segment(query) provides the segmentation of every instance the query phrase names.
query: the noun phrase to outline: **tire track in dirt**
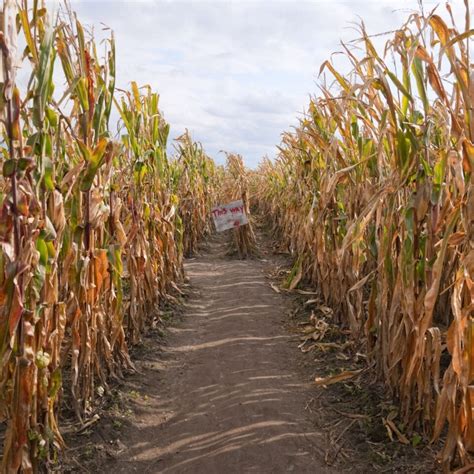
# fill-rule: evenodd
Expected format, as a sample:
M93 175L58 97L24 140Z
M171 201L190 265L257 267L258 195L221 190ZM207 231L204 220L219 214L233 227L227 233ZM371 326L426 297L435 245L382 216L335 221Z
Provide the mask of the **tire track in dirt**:
M113 463L108 463L105 472L117 472L222 474L235 473L322 473L337 472L324 465L324 434L316 431L303 408L311 395L311 387L303 383L296 367L294 338L282 326L288 304L283 297L272 290L265 278L266 263L256 260L237 261L225 256L222 240L214 239L205 255L187 262L186 268L194 294L187 300L184 318L170 329L165 348L148 363L140 380L134 380L142 396L135 402L133 422L123 431L121 439L126 448Z

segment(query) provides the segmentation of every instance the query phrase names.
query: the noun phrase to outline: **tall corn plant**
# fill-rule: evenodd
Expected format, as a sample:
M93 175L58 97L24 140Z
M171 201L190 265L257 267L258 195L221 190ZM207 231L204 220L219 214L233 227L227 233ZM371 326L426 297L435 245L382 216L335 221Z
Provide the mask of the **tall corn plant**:
M122 335L120 348L116 345L111 332L117 332L120 322L117 312L112 311L111 318L107 318L108 310L115 304L109 299L120 290L119 285L114 289L114 268L109 273L109 263L113 238L106 228L110 213L110 184L107 180L113 171L116 148L111 140L108 125L114 90L115 61L113 37L110 39L108 57L104 64L99 61L93 39L87 39L82 25L73 14L69 14L68 21L61 22L57 29L56 47L70 95L71 110L68 116L60 111L60 116L64 121L64 162L59 170L63 178L61 184L66 197L68 224L66 234L62 242L61 254L64 260L61 270L65 280L63 289L71 324L71 336L72 400L77 416L81 417L89 412L90 403L96 395L96 382L105 387L108 374L115 372L113 361L115 347L127 361L127 353Z
M2 19L3 23L0 41L2 52L3 79L2 98L2 115L4 126L3 170L2 197L2 238L0 262L1 302L0 355L3 360L0 380L1 396L0 406L2 419L10 420L5 438L6 453L2 462L2 469L6 469L10 466L17 470L21 468L32 469L31 459L26 451L28 441L27 434L30 426L31 400L33 396L35 369L35 345L32 321L35 309L29 305L30 301L25 301L25 296L30 286L31 274L35 270L38 259L35 250L35 238L38 232L36 223L28 224L24 218L29 215L30 203L34 194L28 179L27 165L20 169L20 159L24 163L20 116L20 94L15 82L17 55L16 7L13 2L5 2ZM32 235L32 239L24 240L23 235ZM23 183L27 186L23 192Z
M25 2L19 10L12 2L5 2L2 47L4 70L4 141L8 151L3 162L4 193L2 199L4 223L2 239L1 266L2 292L6 298L2 308L4 325L0 331L0 351L2 360L1 381L1 416L8 421L1 469L6 472L22 471L27 472L37 471L41 460L48 462L53 445L60 446L62 441L57 425L56 403L61 383L61 359L60 348L64 334L66 317L65 306L58 298L58 252L65 225L63 198L54 185L54 163L59 126L56 114L51 108L53 66L55 57L53 46L54 30L43 11L35 8L30 19ZM24 102L20 101L20 91L15 87L16 47L16 24L17 18L24 32L27 46L25 52L34 66Z
M243 200L244 209L249 221L248 225L242 226L233 230L233 239L230 251L237 252L240 258L246 258L253 255L257 252L256 243L256 239L253 228L250 212L249 185L248 184L248 173L245 167L241 156L233 153L227 153L227 161L220 191L221 201Z
M189 256L197 251L199 242L211 232L211 209L216 203L216 194L219 184L214 162L205 154L201 145L193 141L191 135L187 132L178 138L176 150L177 154L175 163L177 175L177 191L179 198L179 214L182 221L183 243L184 255Z
M354 68L350 77L338 73L329 61L322 64L335 78L336 88L322 87L321 96L312 100L306 115L294 133L285 134L277 163L264 162L255 180L264 212L271 212L287 245L297 258L287 285L293 289L304 277L319 286L326 301L334 310L336 320L350 328L353 338L365 334L368 353L389 390L400 401L400 417L407 430L423 430L435 438L439 437L447 420L449 431L443 454L444 466L447 470L457 453L464 464L473 443L471 398L472 371L471 276L472 231L470 224L472 193L472 81L469 59L469 39L471 34L468 12L465 31L459 34L454 25L450 29L441 17L413 15L386 45L386 52L396 56L399 73L381 57L362 27L363 57L358 57L346 46L346 53ZM445 347L449 355L450 365L441 378L441 355ZM447 60L450 77L445 81L441 73Z
M178 196L170 191L172 183L172 170L166 154L166 145L169 131L169 127L158 108L159 96L151 91L149 87L145 87L145 93L141 93L136 83L132 83L132 91L123 94L121 100L117 104L126 132L122 137L125 148L122 158L133 171L133 180L131 184L122 188L123 199L127 201L130 212L125 218L124 223L129 235L127 245L127 269L130 287L130 309L126 324L129 338L133 342L137 342L140 333L153 317L155 307L161 296L166 296L170 288L170 283L178 280L182 273L182 252L177 243L176 226L180 225L177 215Z
M158 95L147 89L143 95L134 83L118 105L126 132L121 143L114 141L109 131L109 122L115 94L115 49L113 36L108 40L105 59L98 56L93 38L87 34L75 15L66 8L57 22L49 18L46 10L35 1L31 9L25 0L19 6L7 0L4 5L0 38L3 72L0 108L2 119L2 175L0 182L0 421L8 423L0 468L4 472L34 472L51 467L63 443L58 423L59 402L71 405L80 421L92 414L95 397L102 394L110 378L121 376L123 371L133 366L128 353L129 344L136 342L151 320L157 304L174 289L182 274L181 225L176 212L178 204L172 170L166 156L166 145L169 128L158 109ZM15 84L18 31L23 35L26 46L23 59L31 64L31 76L22 98ZM59 100L54 94L54 68L66 83ZM69 395L62 387L64 378L67 382Z

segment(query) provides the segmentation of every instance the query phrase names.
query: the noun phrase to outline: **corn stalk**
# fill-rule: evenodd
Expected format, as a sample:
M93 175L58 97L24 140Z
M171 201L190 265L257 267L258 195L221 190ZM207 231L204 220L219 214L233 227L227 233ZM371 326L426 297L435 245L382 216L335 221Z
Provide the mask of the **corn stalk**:
M206 181L200 174L204 169L187 171L194 164L184 161L179 166L167 158L166 149L169 128L159 108L159 96L147 87L141 89L135 84L117 100L115 88L115 45L113 35L107 40L104 58L99 56L94 40L69 8L63 8L59 19L50 18L46 9L37 2L30 8L26 0L19 5L9 0L4 2L3 26L0 41L3 72L0 107L2 126L0 205L0 421L7 425L1 462L1 472L35 472L52 469L63 445L58 416L60 408L71 408L81 423L94 413L96 399L103 395L111 379L120 378L126 370L134 369L127 350L159 316L158 306L176 291L183 275L182 221L177 212L180 204L175 177L180 173L189 177L190 199L196 203L209 194ZM30 69L31 75L26 89L20 92L15 83L15 74L19 59L17 53L17 33L24 36L23 66ZM112 139L109 123L114 102L121 116L122 141ZM59 75L66 85L56 94L53 78Z
M400 419L407 432L422 431L434 439L439 438L447 422L449 430L442 456L445 471L458 459L463 465L469 462L468 451L474 448L472 405L473 376L472 309L473 305L472 182L474 161L473 132L473 78L469 55L470 38L469 11L467 1L465 31L459 32L454 24L450 28L440 16L413 14L386 45L383 58L378 52L362 26L360 45L364 48L361 56L343 44L352 68L351 75L340 74L328 60L321 66L335 78L333 87L321 86L321 95L312 99L306 114L295 131L284 135L277 162L264 161L252 180L261 212L271 216L282 242L296 257L287 286L294 289L302 279L313 283L334 311L335 321L349 328L353 339L365 338L369 363L375 363L377 372L389 392L400 403ZM395 64L386 63L384 57L395 57ZM442 358L450 362L443 374Z
M242 226L233 230L233 240L229 252L232 253L237 252L240 258L246 258L256 254L257 250L256 245L256 239L253 228L252 219L250 213L250 204L248 178L248 172L245 167L241 156L233 153L227 153L227 161L220 191L221 202L227 202L237 200L243 200L244 209L249 221L248 225Z
M177 143L176 150L177 154L175 164L176 171L177 191L180 199L179 214L182 220L183 246L184 256L191 256L197 252L199 244L212 230L210 218L211 210L217 199L216 194L219 187L219 180L214 161L205 154L201 144L192 141L191 135L187 132L176 139Z

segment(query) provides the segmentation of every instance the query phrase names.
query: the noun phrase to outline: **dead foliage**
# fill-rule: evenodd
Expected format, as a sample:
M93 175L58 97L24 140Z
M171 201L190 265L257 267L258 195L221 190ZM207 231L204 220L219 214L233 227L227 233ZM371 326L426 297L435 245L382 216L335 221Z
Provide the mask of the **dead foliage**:
M183 274L183 251L191 252L207 229L212 189L206 187L214 178L214 167L199 147L188 136L181 138L178 158L170 159L166 151L169 129L159 107L159 94L132 82L130 91L115 90L115 43L112 33L104 44L105 56L99 57L94 39L66 4L55 19L38 3L5 1L0 36L3 71L0 107L2 130L0 193L0 425L5 427L0 471L28 473L54 469L58 450L65 447L57 415L66 402L86 431L95 422L94 403L125 371L134 369L128 349L140 341L142 334L159 316L158 307L165 300L175 301ZM121 139L115 141L109 122L113 106L119 111ZM19 65L32 74L25 90L20 91L15 82ZM189 210L188 201L195 203L194 211ZM18 44L25 44L24 52L18 51Z
M385 425L393 438L403 442L408 433L419 433L436 441L446 428L448 432L441 456L444 471L457 464L469 465L474 444L474 427L472 410L474 369L473 322L474 200L473 185L474 147L473 76L470 52L472 35L469 6L466 0L466 18L462 30L455 26L448 3L446 18L434 12L425 15L414 12L386 44L383 55L378 52L362 24L356 50L351 43L341 45L353 69L349 75L340 74L328 60L320 68L334 78L334 84L322 83L320 95L312 99L298 127L284 135L276 162L265 160L252 177L256 208L273 223L273 233L294 257L294 265L282 287L292 291L303 281L310 282L321 291L323 304L331 309L331 322L347 329L351 339L364 340L366 361L398 406L405 433L402 437L388 418ZM317 344L313 336L303 345ZM351 374L337 376L343 380Z

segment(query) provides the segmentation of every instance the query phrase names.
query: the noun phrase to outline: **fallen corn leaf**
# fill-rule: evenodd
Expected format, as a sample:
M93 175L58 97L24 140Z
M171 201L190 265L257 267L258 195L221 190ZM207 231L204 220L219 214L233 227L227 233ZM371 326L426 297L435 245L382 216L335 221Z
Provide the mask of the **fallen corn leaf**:
M281 292L280 290L275 284L271 283L270 282L270 286L276 293L280 294Z
M396 426L393 422L393 421L386 419L388 420L384 420L384 424L387 429L388 435L389 433L389 437L393 442L392 431L396 435L399 441L403 444L410 444L409 440L406 437Z
M363 369L352 371L345 371L333 376L325 377L315 377L315 384L318 386L326 386L338 383L342 381L347 380L356 376L362 373Z

